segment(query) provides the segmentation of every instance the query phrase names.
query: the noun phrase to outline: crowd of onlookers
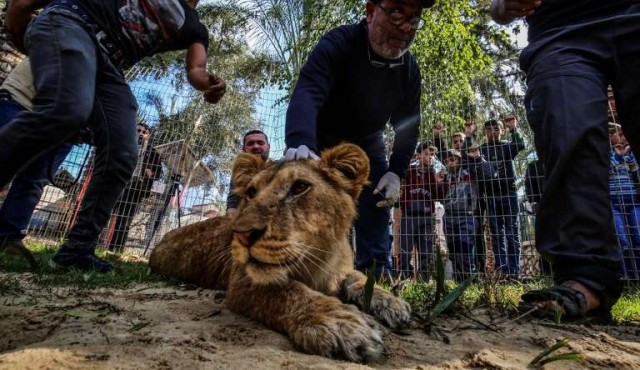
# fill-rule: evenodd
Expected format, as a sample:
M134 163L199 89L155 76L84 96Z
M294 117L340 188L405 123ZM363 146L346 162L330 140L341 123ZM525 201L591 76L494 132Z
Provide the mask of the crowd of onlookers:
M445 126L441 124L433 125L433 137L420 144L403 183L395 219L396 225L393 259L396 275L404 277L419 277L427 281L433 275L437 248L442 249L441 254L449 267L447 274L459 282L476 272L495 271L504 278L517 279L527 278L531 271L550 274L550 265L542 259L533 258L535 265L524 271L523 240L534 242L532 230L521 227L522 220L530 220L529 225L533 225L544 188L544 170L541 161L533 154L524 154L525 143L518 129L517 117L510 115L498 120L494 119L483 122L484 139L477 132L477 124L472 120L468 120L461 131L444 137ZM637 162L619 125L612 122L610 128L611 155L609 183L615 228L624 265L621 275L626 278L636 280L640 277L640 182ZM516 162L524 161L525 166L516 166ZM487 248L492 258L487 261ZM611 100L612 112L616 108ZM615 113L610 118L615 122ZM443 215L436 212L443 209Z

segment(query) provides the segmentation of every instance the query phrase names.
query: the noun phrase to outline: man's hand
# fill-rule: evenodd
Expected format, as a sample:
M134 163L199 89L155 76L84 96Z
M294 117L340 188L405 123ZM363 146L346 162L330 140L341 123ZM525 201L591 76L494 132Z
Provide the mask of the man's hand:
M507 117L504 121L505 126L511 131L512 131L517 128L517 119L514 117Z
M397 201L399 197L400 191L400 178L395 173L391 172L387 172L382 176L377 185L373 193L376 194L381 194L385 199L376 203L376 206L380 208L390 207L394 205Z
M297 160L309 159L320 160L319 156L317 155L305 145L302 145L297 148L288 148L286 151L283 159L286 161Z
M464 126L464 133L466 136L467 137L473 137L474 134L477 128L475 123L473 122L466 122Z
M442 133L445 129L445 126L441 123L436 123L433 127L433 134L438 137L442 135Z
M209 103L215 104L223 97L226 92L226 82L221 78L215 75L209 75L209 84L210 84L208 89L204 91L204 99Z
M613 147L616 153L621 156L624 156L632 151L630 146L626 146L622 144L617 144L613 146Z
M541 4L542 0L493 0L490 9L491 16L494 21L500 24L507 24L513 21L514 19L533 15L535 11Z

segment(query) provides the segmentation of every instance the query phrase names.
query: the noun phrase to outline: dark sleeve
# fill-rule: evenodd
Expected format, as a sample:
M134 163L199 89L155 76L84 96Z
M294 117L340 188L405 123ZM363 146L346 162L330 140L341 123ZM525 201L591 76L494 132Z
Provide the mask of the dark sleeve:
M404 178L405 173L415 150L419 133L420 115L421 76L416 62L412 60L405 100L398 110L391 117L390 122L394 130L395 135L392 152L389 161L389 171L397 174L400 178Z
M335 82L337 70L345 54L346 39L329 34L323 37L312 52L301 70L298 81L291 98L286 115L285 134L285 143L287 148L305 145L312 149L317 150L316 132L318 115L329 95Z
M186 4L186 2L182 1L185 12L185 21L177 36L171 39L165 44L160 47L154 54L160 52L180 50L186 50L193 44L198 43L202 44L206 50L208 49L209 39L209 34L207 29L200 21L197 12Z
M230 181L229 186L229 191L226 202L226 210L230 210L228 209L233 208L237 209L239 205L240 201L240 199L238 195L234 192L234 186L232 181Z

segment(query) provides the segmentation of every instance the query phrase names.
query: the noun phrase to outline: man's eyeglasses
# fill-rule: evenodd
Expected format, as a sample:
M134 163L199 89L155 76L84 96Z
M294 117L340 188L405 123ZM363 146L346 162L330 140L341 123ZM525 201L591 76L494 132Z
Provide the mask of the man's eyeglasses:
M406 22L408 22L412 29L419 30L423 28L426 22L422 17L416 16L410 19L406 16L398 9L390 9L383 7L380 3L375 4L386 13L388 17L387 18L390 23L396 26L400 26Z
M368 46L367 51L370 64L374 67L380 68L383 67L396 68L404 65L404 53L402 56L399 62L387 62L376 60L371 58L371 55L370 46Z

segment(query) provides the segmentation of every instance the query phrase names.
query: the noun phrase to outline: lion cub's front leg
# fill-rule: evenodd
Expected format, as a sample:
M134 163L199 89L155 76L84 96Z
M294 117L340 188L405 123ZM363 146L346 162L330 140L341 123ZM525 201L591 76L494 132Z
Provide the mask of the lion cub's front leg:
M293 281L285 286L268 288L239 283L230 286L227 296L227 304L233 311L243 314L263 323L273 329L286 333L296 346L308 353L358 362L370 362L378 358L383 348L382 335L379 325L373 318L361 312L354 306L345 304L336 299L313 290L299 282Z
M406 327L410 320L411 316L411 307L406 301L376 286L375 285L371 301L369 313L375 317L387 326L393 329L398 329ZM364 287L366 282L366 278L360 271L353 271L346 275L341 284L339 295L344 302L353 303L363 309L365 300Z

